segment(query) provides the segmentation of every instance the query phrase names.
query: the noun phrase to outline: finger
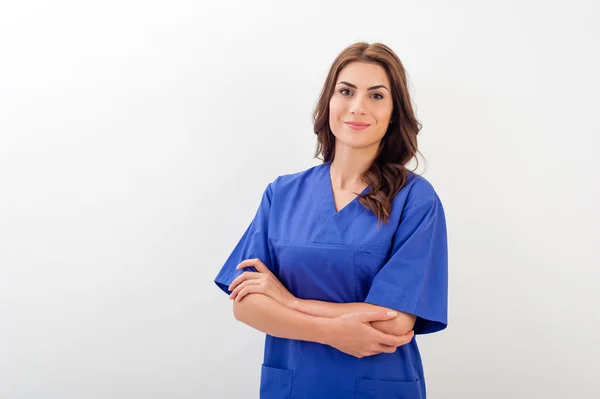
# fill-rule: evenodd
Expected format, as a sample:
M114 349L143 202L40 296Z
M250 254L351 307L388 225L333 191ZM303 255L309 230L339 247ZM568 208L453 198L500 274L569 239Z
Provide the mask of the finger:
M380 332L380 337L379 342L385 345L398 347L406 344L411 341L414 334L413 330L407 334L401 336L397 336L384 333L376 330Z
M406 334L402 336L398 337L405 343L402 344L406 344L412 341L414 336L414 330L411 330Z
M270 274L271 272L261 260L257 258L252 258L254 259L247 259L241 262L236 268L237 269L241 269L241 268L253 266L258 272Z
M253 260L255 259L245 259L236 266L236 269L241 269L247 267L253 266Z
M397 348L398 347L381 344L379 344L378 347L378 352L381 353L392 353L396 352Z
M389 346L399 346L399 338L396 336L382 332L373 328L376 332L375 334L376 334L378 343Z
M256 285L249 285L240 290L235 300L236 301L238 302L242 300L247 294L260 292L260 286Z
M393 311L377 311L375 312L364 312L358 313L358 320L362 322L367 322L382 321L389 320L397 316L397 312Z
M248 280L244 281L235 288L232 292L229 297L231 299L235 299L238 294L240 290L249 285L255 285L260 284L260 280L256 279L252 279L254 280Z
M243 282L242 282L238 285L237 285L235 289L234 288L229 296L229 299L234 300L239 292L244 286L245 285L245 281ZM233 287L233 284L232 285ZM230 287L231 289L231 286Z
M260 277L260 273L252 272L245 272L235 278L228 288L231 291L240 283L249 279L256 278Z
M400 345L403 345L408 343L413 340L414 335L414 331L412 330L405 334L400 336L396 336L398 343L400 343Z

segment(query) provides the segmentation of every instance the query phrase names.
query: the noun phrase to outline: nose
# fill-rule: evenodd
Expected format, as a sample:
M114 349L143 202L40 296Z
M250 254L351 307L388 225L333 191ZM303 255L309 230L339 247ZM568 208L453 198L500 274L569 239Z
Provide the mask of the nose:
M357 114L365 114L365 108L363 102L362 96L358 95L355 95L350 105L350 113L354 115Z

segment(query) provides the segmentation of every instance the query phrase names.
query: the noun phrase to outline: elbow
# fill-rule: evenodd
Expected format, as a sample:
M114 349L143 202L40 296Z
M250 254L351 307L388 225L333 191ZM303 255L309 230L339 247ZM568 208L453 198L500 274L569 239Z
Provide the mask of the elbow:
M398 313L396 317L392 319L383 321L373 322L370 324L374 327L385 333L397 336L407 335L414 327L416 319L415 315L405 313L396 311Z
M238 301L233 301L233 315L236 320L239 321L243 322L244 316L244 311L246 307L244 301L236 302Z
M403 313L399 313L394 320L396 323L394 327L395 333L394 335L405 335L414 329L415 324L416 320L416 316L411 314Z
M234 318L238 321L246 323L248 319L248 315L252 313L252 308L255 304L255 300L256 295L251 293L247 295L240 301L233 301L233 312Z
M412 331L415 327L415 323L418 317L413 314L400 312L396 318L397 325L396 326L397 331L401 334L398 335L405 335Z

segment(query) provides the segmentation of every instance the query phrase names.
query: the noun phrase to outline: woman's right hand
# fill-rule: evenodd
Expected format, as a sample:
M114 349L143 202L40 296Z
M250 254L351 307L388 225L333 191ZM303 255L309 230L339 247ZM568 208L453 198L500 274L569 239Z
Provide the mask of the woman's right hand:
M330 332L326 343L331 346L343 352L359 358L382 353L394 353L398 347L407 344L413 339L414 331L402 336L389 335L378 330L370 325L370 322L390 320L397 316L394 312L380 311L375 312L364 312L350 313L331 319L332 322Z

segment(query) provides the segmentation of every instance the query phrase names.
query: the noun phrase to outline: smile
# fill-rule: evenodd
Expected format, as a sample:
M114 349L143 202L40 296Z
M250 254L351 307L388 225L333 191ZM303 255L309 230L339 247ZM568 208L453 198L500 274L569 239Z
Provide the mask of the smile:
M369 127L370 126L369 124L354 122L344 122L347 126L354 130L363 130Z

